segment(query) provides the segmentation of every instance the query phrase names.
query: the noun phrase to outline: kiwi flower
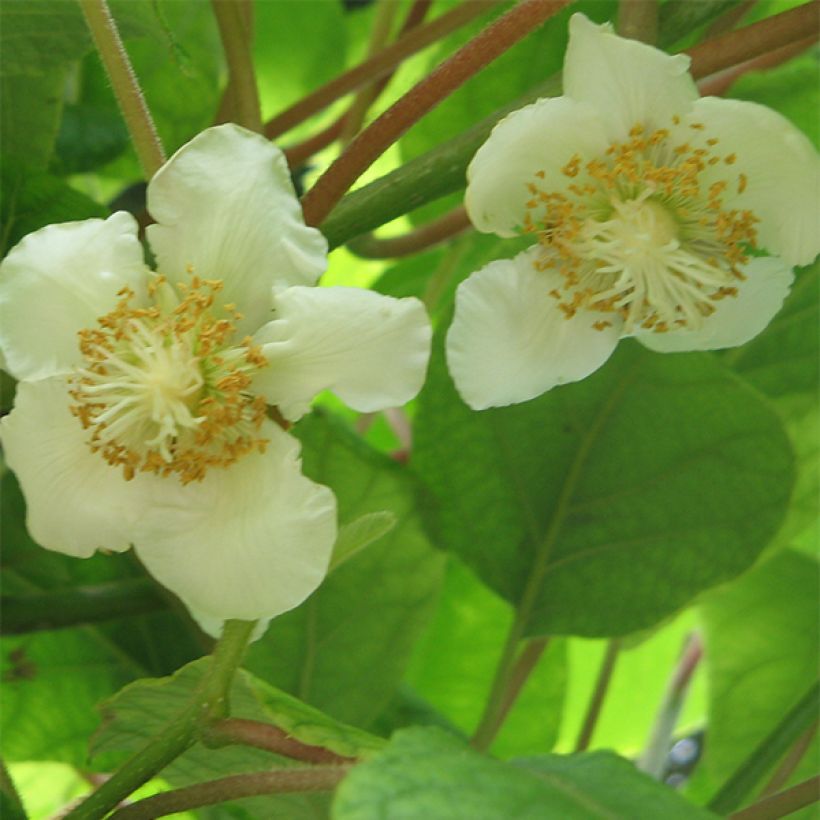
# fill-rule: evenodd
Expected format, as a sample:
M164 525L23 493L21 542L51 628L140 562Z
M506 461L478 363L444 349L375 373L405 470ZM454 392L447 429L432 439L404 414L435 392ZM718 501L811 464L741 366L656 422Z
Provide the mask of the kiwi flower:
M307 479L300 470L299 442L284 429L306 412L315 394L329 388L356 410L369 411L406 403L421 387L429 351L430 327L418 300L389 298L362 289L313 287L326 266L327 244L320 232L305 226L283 154L261 137L231 124L206 130L180 149L157 173L148 185L148 208L157 223L146 229L158 272L146 266L134 218L122 211L101 219L51 225L26 236L0 264L0 343L7 370L19 380L14 408L0 426L7 462L18 478L27 503L27 525L34 539L46 548L85 558L99 548L121 552L131 547L156 579L178 595L207 630L217 635L225 618L266 620L301 603L323 580L337 532L335 498L330 490Z
M502 236L529 234L534 244L513 259L494 261L470 276L457 290L455 314L446 343L448 366L461 396L474 410L526 401L560 384L584 378L605 363L622 337L633 336L652 350L664 352L718 349L743 344L761 332L780 308L793 280L792 266L810 263L820 250L820 159L808 139L778 113L754 103L698 96L686 56L671 56L644 44L616 36L608 25L598 25L575 13L564 68L564 96L540 100L505 117L469 164L466 209L476 228Z

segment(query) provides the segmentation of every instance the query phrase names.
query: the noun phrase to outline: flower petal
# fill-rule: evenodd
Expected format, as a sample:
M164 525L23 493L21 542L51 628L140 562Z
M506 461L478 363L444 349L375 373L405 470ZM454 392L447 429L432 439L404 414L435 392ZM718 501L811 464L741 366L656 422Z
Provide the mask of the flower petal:
M737 297L725 298L716 303L716 312L704 319L702 327L696 331L682 330L666 333L646 333L636 334L636 338L649 349L660 352L675 352L720 349L742 345L764 330L783 304L793 280L792 269L782 259L772 258L755 258L742 269L748 279L739 286Z
M572 99L591 104L604 122L610 140L623 140L634 125L640 124L651 130L657 127L669 127L673 115L684 116L698 96L695 84L688 72L690 59L683 55L672 56L643 43L614 35L611 25L596 25L579 12L570 19L570 37L564 64L563 84L565 94Z
M455 316L446 341L447 363L457 388L467 404L476 410L522 402L535 397L557 385L582 379L600 367L612 353L619 339L621 321L613 317L611 326L597 331L592 325L602 315L584 311L567 320L550 291L561 286L565 280L556 272L535 270L534 263L539 257L539 248L532 248L509 260L495 261L470 276L457 290Z
M603 153L608 143L600 121L592 108L564 97L539 100L512 113L499 122L471 161L467 171L468 186L465 196L465 205L471 220L478 230L506 236L516 235L524 220L527 202L533 199L533 191L527 186L536 184L542 192L563 191L573 181L561 171L576 153L583 158L590 158Z
M181 598L212 633L217 621L233 618L252 620L272 617L299 605L319 584L325 575L336 534L335 498L329 489L314 483L300 474L299 442L270 421L265 423L263 435L270 441L265 453L248 455L226 469L212 469L201 482L183 485L169 480L142 521L135 543L137 554L152 575Z
M727 207L751 210L760 221L757 227L759 245L796 266L812 262L820 250L820 157L807 137L779 113L759 104L744 101L704 97L694 105L689 120L704 125L699 140L718 139L717 149L722 157L733 155L737 158L731 166L721 163L710 170L708 181L729 180L729 186L723 198ZM741 173L745 178L740 186Z
M128 549L134 524L143 513L153 481L153 476L139 475L131 481L125 481L121 470L107 464L99 454L92 453L86 443L88 435L69 411L68 386L62 376L33 382L18 383L14 410L0 422L0 435L9 467L16 473L27 505L27 525L32 538L45 548L79 557L88 557L98 548L117 551Z
M321 288L291 287L277 294L275 301L275 320L262 327L253 340L261 345L269 364L256 378L254 388L290 420L304 415L313 397L323 389L330 389L355 410L366 412L402 405L417 394L423 382L430 349L431 326L421 302L413 298L397 299L366 290L343 287Z
M270 318L272 285L312 285L326 268L327 242L319 231L305 226L299 201L296 197L283 153L260 136L230 123L205 130L178 151L154 177L148 187L148 208L158 224L148 227L148 237L158 261L159 271L172 281L184 280L189 269L203 278L224 280L223 302L236 304L245 317L239 324L239 334L251 333Z
M96 320L114 307L118 291L127 286L139 293L143 292L147 272L134 218L125 212L117 212L105 220L97 219L51 225L29 234L11 250L0 265L0 342L8 371L18 379L41 379L67 372L81 360L77 336L78 330L96 326Z

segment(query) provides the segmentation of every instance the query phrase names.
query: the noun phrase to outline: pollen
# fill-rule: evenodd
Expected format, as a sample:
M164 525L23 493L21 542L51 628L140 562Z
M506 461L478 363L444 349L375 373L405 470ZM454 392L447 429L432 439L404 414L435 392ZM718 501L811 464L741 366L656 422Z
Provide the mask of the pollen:
M620 315L626 332L640 329L663 333L682 328L697 328L715 309L715 302L737 295L736 282L745 278L740 269L756 246L756 217L751 211L728 207L734 192L743 193L748 183L746 176L726 167L736 163L738 157L718 151L718 138L710 137L704 123L690 123L686 134L692 142L681 138L680 117L674 116L669 128L648 129L643 123L633 125L625 142L612 142L599 157L571 156L560 171L568 179L561 190L543 190L541 171L527 187L530 195L521 229L536 236L543 252L534 264L537 270L558 270L564 279L563 287L548 291L568 319L582 310ZM612 324L603 317L591 325L601 331Z
M259 435L266 411L265 400L252 392L253 375L268 363L249 337L234 341L236 305L216 305L222 282L198 278L190 269L188 281L172 286L160 275L149 282L147 303L142 303L128 287L122 290L114 310L98 319L96 326L79 331L79 346L85 362L71 377L72 413L89 433L88 446L113 466L121 467L128 481L141 471L178 479L183 484L202 480L210 468L225 468L252 452L263 451L267 441Z

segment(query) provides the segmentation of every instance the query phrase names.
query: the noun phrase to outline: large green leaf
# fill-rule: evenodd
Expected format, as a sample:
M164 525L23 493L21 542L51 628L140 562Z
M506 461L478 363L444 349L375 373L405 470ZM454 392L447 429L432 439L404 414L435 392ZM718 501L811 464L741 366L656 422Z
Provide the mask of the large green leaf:
M704 758L698 769L693 788L698 795L707 795L719 788L761 740L773 729L816 679L820 662L820 624L817 617L820 606L820 570L815 559L785 549L734 583L711 593L701 607L705 628L709 683L709 724ZM805 777L811 776L817 754L806 756Z
M714 816L687 802L676 793L635 770L630 763L608 752L568 757L548 756L522 760L516 765L489 759L468 748L462 741L435 728L400 730L384 752L354 769L338 788L333 805L333 820L414 820L425 817L441 820L508 820L547 820L553 818L588 820L595 818L629 818L633 820L684 820Z
M653 625L676 610L702 590L734 576L751 565L781 524L794 478L793 456L778 416L756 394L707 354L657 355L627 341L604 367L581 383L561 387L522 405L473 413L460 401L448 377L441 351L436 354L418 409L414 463L430 490L425 514L439 544L458 553L492 587L513 603L524 601L527 634L620 635Z
M427 700L468 736L477 726L513 614L511 606L482 584L456 559L449 564L441 603L435 619L416 648L407 680L417 693ZM503 757L548 752L556 741L561 723L566 674L566 656L564 640L554 639L530 676L493 745L493 752Z
M430 617L441 585L443 561L431 548L414 513L414 488L402 466L364 445L351 432L329 418L317 415L303 420L296 431L303 442L304 471L313 479L331 487L338 497L340 522L346 523L368 513L386 510L394 514L398 522L388 533L335 570L303 606L275 620L265 637L251 647L247 664L256 674L340 719L363 725L374 719L388 703L403 674L417 636Z

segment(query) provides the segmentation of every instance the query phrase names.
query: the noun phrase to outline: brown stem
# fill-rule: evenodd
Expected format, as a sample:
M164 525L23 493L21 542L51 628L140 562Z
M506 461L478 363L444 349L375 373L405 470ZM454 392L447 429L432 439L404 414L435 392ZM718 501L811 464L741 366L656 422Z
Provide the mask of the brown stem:
M820 775L817 775L786 790L782 791L731 815L731 820L776 820L793 813L820 800Z
M575 747L575 752L581 752L588 748L601 711L602 707L614 670L621 646L617 639L612 639L608 643L606 651L584 719Z
M342 136L348 125L349 118L359 116L353 109L357 105L364 105L365 95L367 100L364 110L375 101L387 85L395 72L392 68L389 73L364 91L349 109L323 130L299 143L283 150L290 168L297 168L309 158ZM407 32L421 24L431 4L431 0L415 0L399 33L400 38Z
M262 126L259 97L250 46L251 34L249 27L250 17L243 8L247 0L211 0L229 71L229 87L232 93L232 103L236 122L252 131L261 132Z
M342 764L355 762L354 758L342 756L322 747L305 744L290 736L280 728L257 721L237 718L227 718L212 724L207 730L203 738L206 745L217 747L225 745L238 744L250 746L295 759L314 764Z
M344 193L375 160L412 125L470 78L551 16L567 5L572 0L522 0L441 64L356 137L347 150L330 166L304 198L302 202L306 224L315 226L321 223Z
M158 794L119 809L111 815L111 820L146 820L242 798L270 794L302 792L327 791L333 789L350 770L350 766L318 766L307 768L283 769L235 775Z
M744 0L718 16L706 30L705 39L716 37L725 33L733 29L748 13L756 4L759 0Z
M396 258L426 250L471 228L471 223L464 207L460 205L452 210L416 229L400 236L380 238L372 234L365 234L350 241L347 246L350 251L362 258L373 259Z
M415 28L383 51L339 76L279 114L265 124L264 134L272 139L287 131L340 98L362 86L381 78L410 56L488 11L492 7L499 4L502 0L471 0L461 4L427 24Z
M686 52L692 57L691 74L697 78L706 77L729 66L733 66L779 48L804 40L810 35L816 36L820 29L819 0L813 1L697 45Z
M783 787L792 775L810 747L818 728L817 722L800 737L788 752L766 785L761 792L760 797L763 798L773 794Z
M775 67L802 53L816 44L816 37L812 35L802 40L766 53L755 59L747 61L712 75L698 83L698 88L702 96L720 96L727 92L740 77L751 71L758 71Z
M618 31L621 36L654 45L657 41L658 29L658 0L620 0L618 9L617 24Z

